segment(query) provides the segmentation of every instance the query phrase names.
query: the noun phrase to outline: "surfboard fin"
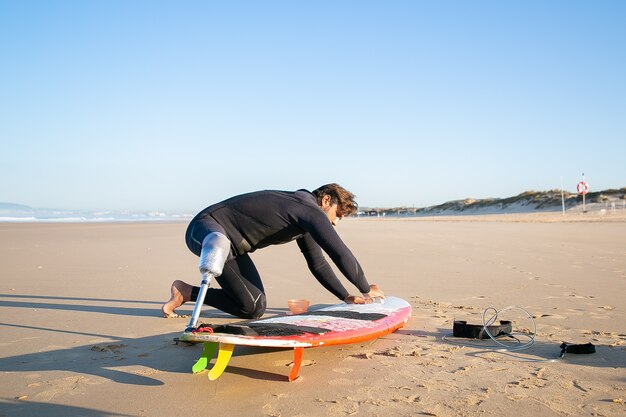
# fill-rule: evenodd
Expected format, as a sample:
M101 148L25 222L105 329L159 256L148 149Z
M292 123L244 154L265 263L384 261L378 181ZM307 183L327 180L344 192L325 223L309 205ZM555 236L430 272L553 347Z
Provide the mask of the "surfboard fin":
M215 342L204 342L203 351L200 357L192 367L193 374L202 372L208 368L210 362L217 352L217 358L213 367L209 370L208 377L211 380L215 380L220 377L226 368L232 355L235 345Z
M203 351L200 357L192 367L192 372L195 374L203 371L207 368L209 363L216 353L218 348L218 343L214 342L205 342L204 344Z
M294 349L294 359L293 366L288 378L289 378L289 382L292 382L299 377L299 371L301 366L303 355L304 348L300 347Z
M226 343L219 343L219 347L218 354L216 361L212 369L209 372L207 377L211 380L215 380L221 376L229 362L233 352L235 345Z

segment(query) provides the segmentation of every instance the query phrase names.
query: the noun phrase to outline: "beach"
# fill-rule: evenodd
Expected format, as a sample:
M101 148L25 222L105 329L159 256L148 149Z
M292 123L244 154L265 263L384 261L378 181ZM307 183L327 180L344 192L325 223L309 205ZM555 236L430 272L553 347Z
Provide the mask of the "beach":
M174 342L187 323L187 319L164 319L160 310L173 280L180 279L198 285L197 259L184 245L185 222L106 223L0 223L0 417L35 416L177 416L181 415L338 416L622 416L626 411L626 217L623 213L563 215L556 213L418 218L367 218L342 220L337 231L359 260L369 280L387 293L410 301L414 312L408 324L397 332L367 343L306 349L299 379L287 382L293 351L238 346L223 376L212 382L205 373L192 375L191 368L203 348ZM315 306L339 302L312 278L295 242L258 251L251 255L263 278L268 300L267 317L286 313L288 298L306 298ZM501 319L513 321L513 330L528 335L536 324L534 345L513 353L487 348L488 341L450 338L454 320L482 323L484 309L504 310L511 305L523 308L503 311ZM594 353L559 357L561 342L596 345ZM205 306L200 321L219 325L240 320ZM194 305L187 303L178 311L189 315ZM356 289L343 278L347 290L356 294Z

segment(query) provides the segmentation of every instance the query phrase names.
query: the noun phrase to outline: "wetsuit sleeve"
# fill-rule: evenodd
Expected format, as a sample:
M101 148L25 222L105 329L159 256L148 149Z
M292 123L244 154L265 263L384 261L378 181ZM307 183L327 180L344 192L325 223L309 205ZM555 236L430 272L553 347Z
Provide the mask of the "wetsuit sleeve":
M321 211L308 219L302 226L309 233L313 239L332 260L346 278L358 288L361 293L368 293L370 290L370 286L360 265L352 253L341 239L326 216Z
M322 286L341 300L345 300L349 293L341 283L324 257L320 247L312 238L309 234L305 234L302 238L297 239L297 243L306 260L308 267L311 272Z

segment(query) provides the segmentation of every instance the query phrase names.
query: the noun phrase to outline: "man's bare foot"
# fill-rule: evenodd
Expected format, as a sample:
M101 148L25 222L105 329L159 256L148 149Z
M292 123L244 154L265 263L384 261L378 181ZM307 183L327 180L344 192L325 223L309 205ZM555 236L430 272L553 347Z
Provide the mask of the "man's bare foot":
M171 297L162 307L163 316L166 318L172 318L181 317L174 310L179 307L183 304L191 299L192 286L180 280L176 280L172 283L171 290Z

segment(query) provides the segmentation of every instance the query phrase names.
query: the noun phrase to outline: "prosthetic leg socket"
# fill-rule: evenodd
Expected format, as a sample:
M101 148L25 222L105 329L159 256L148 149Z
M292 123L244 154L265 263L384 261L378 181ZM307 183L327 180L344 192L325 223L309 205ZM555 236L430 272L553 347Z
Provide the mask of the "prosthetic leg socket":
M230 250L230 241L224 234L217 232L213 232L206 236L203 241L199 263L199 267L202 277L200 288L194 307L192 315L185 331L188 332L195 328L200 315L203 303L212 278L217 277L221 275Z

